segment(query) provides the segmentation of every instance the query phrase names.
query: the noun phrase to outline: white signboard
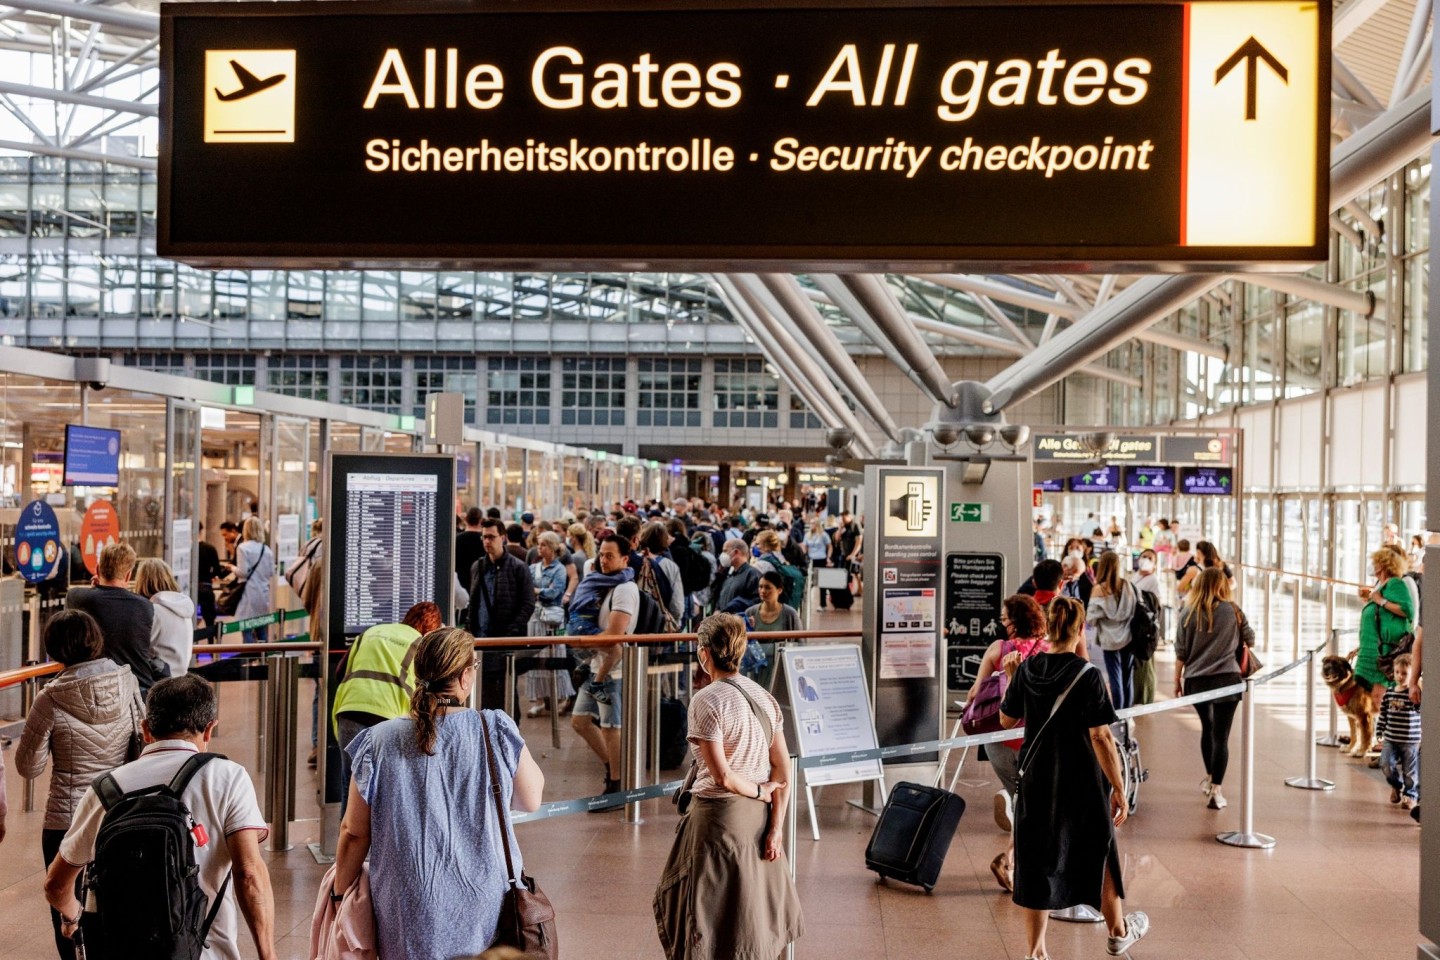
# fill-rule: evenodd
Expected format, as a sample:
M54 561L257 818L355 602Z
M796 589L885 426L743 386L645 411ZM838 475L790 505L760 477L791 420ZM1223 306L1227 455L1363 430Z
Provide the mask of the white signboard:
M190 588L191 570L191 561L193 550L193 543L191 533L193 518L186 518L173 520L170 542L171 555L169 559L170 565L181 592L188 593Z
M878 744L859 647L852 645L829 646L789 646L782 651L783 673L793 710L798 756L805 757L876 749ZM849 764L843 763L805 769L806 783L811 786L876 779L882 776L881 761L875 759Z
M299 556L300 540L300 514L281 514L277 516L275 549L277 564L282 570L292 560Z

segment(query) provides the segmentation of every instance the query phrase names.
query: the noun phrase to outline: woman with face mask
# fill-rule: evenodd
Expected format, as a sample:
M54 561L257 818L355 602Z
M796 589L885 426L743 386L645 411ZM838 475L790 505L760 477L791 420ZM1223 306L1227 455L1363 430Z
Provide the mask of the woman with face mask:
M1142 600L1146 602L1156 621L1157 637L1162 638L1166 637L1165 609L1160 602L1160 583L1158 575L1159 560L1156 550L1147 548L1141 551L1131 580ZM1153 703L1155 690L1155 669L1153 659L1140 661L1137 657L1134 674L1135 704Z

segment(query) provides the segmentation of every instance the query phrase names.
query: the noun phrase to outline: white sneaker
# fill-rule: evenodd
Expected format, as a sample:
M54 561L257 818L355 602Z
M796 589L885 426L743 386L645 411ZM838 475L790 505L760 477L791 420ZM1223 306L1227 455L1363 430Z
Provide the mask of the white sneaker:
M1218 789L1212 789L1207 806L1212 810L1222 810L1228 805L1226 800Z
M1126 915L1126 933L1121 937L1109 937L1107 941L1107 953L1112 956L1123 956L1141 939L1149 932L1149 919L1146 913L1137 911Z
M996 793L993 800L995 822L998 828L1006 833L1011 832L1013 821L1013 801L1007 790L1001 790Z

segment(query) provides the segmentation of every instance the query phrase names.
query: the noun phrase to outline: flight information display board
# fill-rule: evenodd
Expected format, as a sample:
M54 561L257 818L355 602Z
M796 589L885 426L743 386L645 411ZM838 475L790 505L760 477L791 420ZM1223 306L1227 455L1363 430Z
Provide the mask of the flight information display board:
M1166 2L801 0L573 3L563 0L379 3L289 2L162 3L158 253L197 264L325 266L381 260L552 269L723 269L742 264L830 269L1005 267L1062 263L1087 271L1323 262L1327 254L1331 1Z
M1194 467L1181 469L1181 492L1190 495L1213 496L1227 496L1232 493L1233 477L1231 467Z
M453 524L450 518L455 498L454 459L448 456L431 456L334 453L332 457L330 496L325 555L330 568L330 623L337 636L354 636L377 624L399 622L415 603L432 600L444 611L450 611L453 576Z

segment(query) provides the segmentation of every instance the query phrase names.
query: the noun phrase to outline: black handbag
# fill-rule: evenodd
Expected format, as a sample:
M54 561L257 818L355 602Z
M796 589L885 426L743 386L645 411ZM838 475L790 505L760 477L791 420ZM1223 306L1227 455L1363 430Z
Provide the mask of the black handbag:
M482 729L496 812L500 825L500 840L506 864L507 889L502 900L494 944L512 947L537 960L558 960L559 954L555 911L549 899L529 876L516 874L511 851L513 836L503 800L503 787L498 766L490 743L489 724L481 711Z
M1414 633L1407 630L1388 651L1378 652L1377 659L1377 666L1387 681L1394 682L1394 663L1399 656L1412 653L1414 645ZM1375 605L1375 614L1377 641L1377 646L1383 646L1383 637L1381 611L1378 601Z
M234 616L250 579L263 556L264 550L262 546L261 554L250 567L244 580L236 579L233 573L221 582L216 593L216 609L218 614L222 616Z

